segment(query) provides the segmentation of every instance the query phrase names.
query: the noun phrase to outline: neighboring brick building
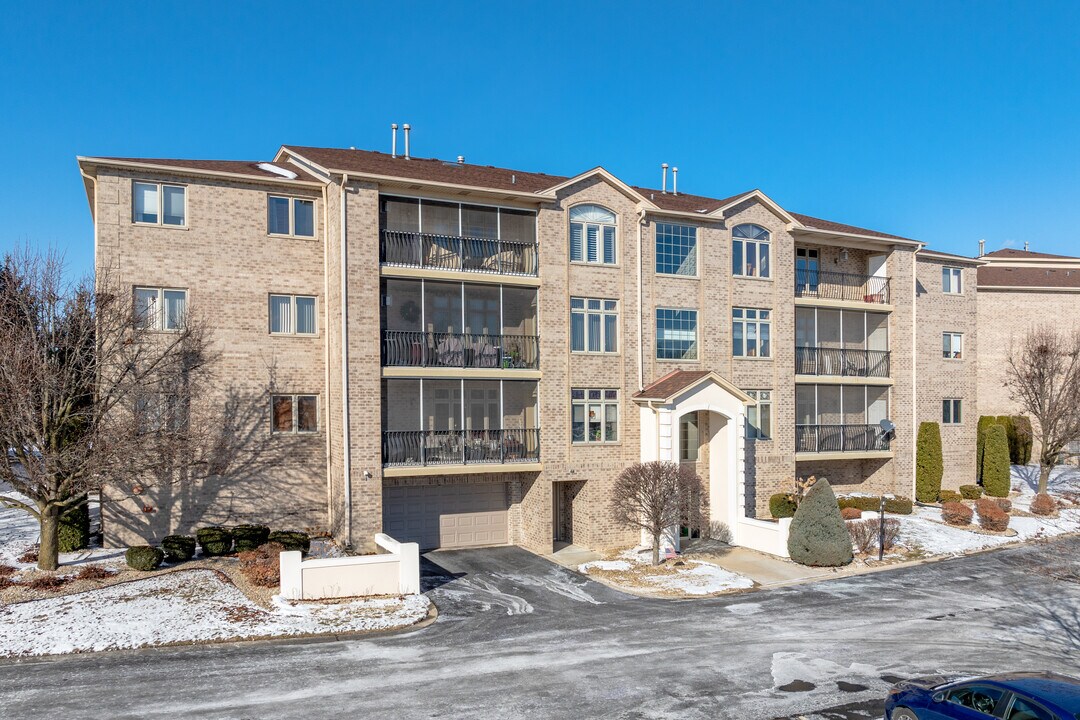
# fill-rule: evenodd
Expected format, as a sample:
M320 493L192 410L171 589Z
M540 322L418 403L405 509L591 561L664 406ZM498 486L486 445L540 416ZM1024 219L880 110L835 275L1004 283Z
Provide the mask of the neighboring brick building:
M222 361L217 376L260 409L250 429L281 452L236 478L148 498L105 492L104 527L110 543L155 538L210 522L254 522L325 529L353 545L366 548L379 530L429 548L514 543L545 553L560 541L599 549L634 542L638 535L612 523L608 507L611 484L623 466L654 457L693 463L709 481L713 521L726 523L748 543L768 527L744 519L767 515L768 495L791 489L796 476L826 476L839 491L912 495L915 435L919 421L960 417L943 429L948 485L969 481L974 465L977 327L976 260L924 250L918 241L787 212L758 190L719 199L628 186L600 168L566 177L361 151L284 146L271 163L80 158L95 223L97 268L107 269L159 315L163 331L184 303L212 318ZM961 293L942 292L957 267ZM895 424L895 438L884 432L882 420Z

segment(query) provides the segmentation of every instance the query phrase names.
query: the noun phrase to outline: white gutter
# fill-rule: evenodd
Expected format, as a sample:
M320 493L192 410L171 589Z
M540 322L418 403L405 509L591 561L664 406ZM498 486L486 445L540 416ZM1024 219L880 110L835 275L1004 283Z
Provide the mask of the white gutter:
M77 160L81 163L111 167L154 170L176 174L239 179L252 182L261 182L273 185L289 185L316 188L322 187L322 183L314 181L287 178L279 176L260 176L182 166L164 165L160 164L134 161L114 160L103 158L78 156Z
M639 345L638 368L638 392L644 389L644 341L643 295L642 284L643 280L642 257L642 226L645 220L646 214L645 208L640 208L639 213L639 220L637 224L637 311L639 325L638 332Z
M346 541L346 547L351 547L352 526L351 450L348 353L347 249L346 215L346 190L349 177L348 173L343 173L340 192L341 282L341 350L342 384L343 440L343 459Z
M332 446L331 442L332 424L332 415L329 402L330 390L330 380L329 307L327 301L328 297L329 269L328 265L329 241L328 194L328 185L324 185L322 193L323 205L322 219L324 228L324 255L323 296L322 309L326 316L325 329L323 336L324 348L324 386L323 403L325 416L324 423L326 468L328 527L332 528L334 524L334 512L332 486Z

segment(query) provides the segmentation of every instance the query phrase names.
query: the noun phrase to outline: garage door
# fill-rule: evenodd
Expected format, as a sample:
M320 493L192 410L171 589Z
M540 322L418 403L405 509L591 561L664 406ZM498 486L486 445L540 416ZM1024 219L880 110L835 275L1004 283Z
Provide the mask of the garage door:
M475 547L508 544L508 516L507 487L505 483L487 483L471 485L418 486L387 487L383 491L383 532L400 541L418 543L422 549Z

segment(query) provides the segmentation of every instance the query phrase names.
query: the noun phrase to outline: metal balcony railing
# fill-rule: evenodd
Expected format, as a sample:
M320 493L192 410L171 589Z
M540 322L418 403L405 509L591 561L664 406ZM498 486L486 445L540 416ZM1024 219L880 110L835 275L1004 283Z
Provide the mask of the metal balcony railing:
M887 304L891 302L890 293L890 278L886 277L824 271L809 269L797 269L795 281L795 297L862 302L876 304Z
M533 242L476 238L400 231L381 230L380 262L386 265L511 275L537 276L538 260L537 244Z
M532 369L539 368L539 340L537 336L515 335L487 335L383 330L382 335L382 366Z
M815 453L886 451L890 450L890 442L879 425L864 425L845 424L841 425L796 425L796 452L808 452Z
M795 374L806 375L886 378L890 377L890 352L858 349L842 349L807 347L797 347L795 358Z
M498 429L491 430L409 431L391 431L382 433L382 458L384 466L414 466L487 464L539 462L539 429Z

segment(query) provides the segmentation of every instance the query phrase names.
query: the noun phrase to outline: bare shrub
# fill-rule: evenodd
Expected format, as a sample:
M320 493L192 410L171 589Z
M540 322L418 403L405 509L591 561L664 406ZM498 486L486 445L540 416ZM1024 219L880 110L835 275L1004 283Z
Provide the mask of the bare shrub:
M853 507L845 507L841 509L841 516L846 520L857 520L861 519L862 513L860 509Z
M888 552L893 549L900 536L901 526L900 521L894 518L885 519L881 542L883 551Z
M1009 499L1005 498L993 498L992 500L1003 512L1007 513L1011 511L1012 507L1012 503Z
M1057 510L1057 502L1049 494L1043 493L1037 493L1031 503L1030 508L1031 513L1036 515L1045 516L1053 515Z
M261 587L274 587L280 583L280 553L285 549L283 545L276 543L267 543L253 550L243 552L238 554L241 573L254 585Z
M947 502L942 504L942 518L947 524L955 526L962 526L969 525L973 518L973 512L971 508L959 502Z
M1005 531L1008 527L1009 521L1009 515L1002 510L991 498L983 498L976 502L979 525L984 529L992 531L1001 532Z
M0 564L0 577L8 577L14 574L18 570L13 566L5 564Z
M872 520L847 521L847 526L852 539L853 544L859 553L863 554L867 554L871 552L875 549L876 545L878 530L876 521Z
M38 563L38 546L34 545L26 549L17 559L20 563Z
M79 570L74 577L78 580L97 580L109 578L116 573L98 565L86 565Z
M24 584L31 589L36 590L45 590L49 591L58 590L74 579L70 576L49 575L40 575L25 583Z

